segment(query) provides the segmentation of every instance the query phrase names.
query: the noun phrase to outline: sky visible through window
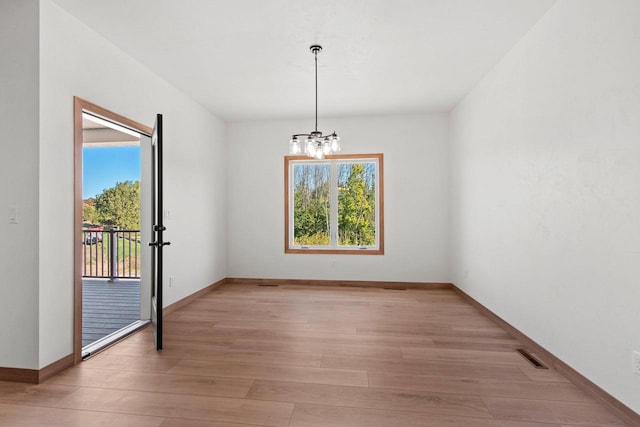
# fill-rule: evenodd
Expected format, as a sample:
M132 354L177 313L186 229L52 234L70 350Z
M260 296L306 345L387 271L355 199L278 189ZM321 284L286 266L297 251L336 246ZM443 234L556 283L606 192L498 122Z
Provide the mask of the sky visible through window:
M140 180L140 146L120 146L118 147L93 147L83 148L83 199L93 198L103 192L103 190L114 186L117 182L130 181L134 182Z

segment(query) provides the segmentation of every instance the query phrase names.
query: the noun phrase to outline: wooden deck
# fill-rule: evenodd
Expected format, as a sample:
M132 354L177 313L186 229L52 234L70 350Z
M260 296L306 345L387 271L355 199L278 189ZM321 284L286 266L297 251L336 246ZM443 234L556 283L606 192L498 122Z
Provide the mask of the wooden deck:
M83 279L83 320L82 343L83 347L140 319L140 280L121 280L111 283L104 279Z

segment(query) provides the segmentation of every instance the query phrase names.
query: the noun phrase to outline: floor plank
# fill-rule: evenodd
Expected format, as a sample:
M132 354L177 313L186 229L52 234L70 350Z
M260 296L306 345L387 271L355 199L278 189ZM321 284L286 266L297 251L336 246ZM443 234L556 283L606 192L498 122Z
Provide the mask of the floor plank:
M427 360L375 358L342 356L324 355L322 363L322 367L342 369L364 369L371 372L392 372L461 377L505 379L510 380L524 380L529 379L519 367L507 365L485 364L470 364Z
M172 374L216 376L225 377L272 380L276 380L322 384L361 386L366 387L368 383L367 373L363 370L351 369L339 369L308 367L253 364L195 360L182 360L168 372Z
M502 398L485 398L484 400L491 413L495 416L502 419L527 421L535 420L566 425L597 426L624 426L626 425L595 402L584 403L568 402L554 402L533 400Z
M249 350L239 349L235 348L229 349L222 347L213 348L208 346L203 347L191 345L177 346L172 344L164 348L161 354L157 353L154 349L148 351L147 356L152 357L177 358L182 359L220 361L251 363L283 365L317 367L321 366L322 354L316 353L302 353L286 351L271 351Z
M81 411L70 409L64 409L33 406L5 405L0 403L0 426L15 427L31 427L35 426L50 427L103 427L107 426L130 427L159 427L165 418L153 416L144 416L132 414L120 414L111 412L89 411Z
M447 414L486 418L491 417L481 398L473 396L434 393L421 391L389 390L365 387L353 387L271 381L256 381L247 395L248 398L286 402L307 403L362 408L398 410L436 414Z
M308 339L285 340L273 339L267 340L245 339L236 340L231 347L235 349L241 349L261 351L286 352L295 353L310 353L329 354L353 356L378 357L392 357L402 359L402 352L400 348L392 346L359 344L332 343L321 340Z
M329 406L302 404L296 404L294 412L289 427L388 427L392 426L405 427L536 427L561 427L557 424L527 423L496 420L492 419L442 415L430 415L426 417L422 414L411 412L389 411L374 409L352 408L337 406Z
M514 352L489 351L462 349L450 349L418 347L402 347L402 356L406 359L431 360L468 363L475 363L506 364L520 366L526 366L527 363L523 357Z
M46 384L52 384L100 388L105 389L115 389L174 393L194 395L230 397L245 397L253 383L252 380L229 378L219 378L207 376L179 375L171 375L145 372L115 371L99 369L70 369L49 380Z
M178 363L181 359L150 357L142 357L119 355L105 353L101 353L85 361L80 365L80 369L99 369L119 371L146 372L166 373L170 369Z
M241 399L165 393L158 393L121 390L110 390L108 394L99 389L87 387L80 391L74 392L55 405L60 408L110 412L202 420L223 421L251 424L259 424L278 427L287 425L294 405L290 403L270 402Z
M264 425L250 424L243 424L223 422L218 422L195 420L172 418L167 418L161 425L160 427L268 427Z
M259 329L296 331L342 333L356 333L356 327L352 325L347 324L337 321L317 323L300 322L267 321L245 320L228 320L230 321L221 320L216 323L215 328L228 328Z
M0 403L40 406L48 406L60 400L69 394L79 389L72 385L37 384L31 384L7 382L0 381Z
M405 390L421 390L425 391L495 397L509 397L540 400L586 402L593 402L593 399L573 385L569 383L552 382L548 383L542 382L503 380L488 378L475 378L451 377L436 375L421 375L390 372L369 372L369 383L371 387Z

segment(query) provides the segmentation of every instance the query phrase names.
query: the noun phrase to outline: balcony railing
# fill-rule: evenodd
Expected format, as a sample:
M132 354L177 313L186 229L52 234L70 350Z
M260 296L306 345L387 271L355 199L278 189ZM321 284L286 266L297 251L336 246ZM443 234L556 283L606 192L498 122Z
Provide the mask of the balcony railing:
M83 241L83 277L90 278L108 278L112 280L120 278L140 278L140 259L141 247L139 230L111 230L89 229L83 231Z

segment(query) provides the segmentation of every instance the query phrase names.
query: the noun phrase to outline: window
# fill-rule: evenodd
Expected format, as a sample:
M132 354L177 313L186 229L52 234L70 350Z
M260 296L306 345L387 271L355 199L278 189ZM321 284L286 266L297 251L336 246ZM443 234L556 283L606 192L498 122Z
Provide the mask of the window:
M334 155L322 160L316 160L305 157L285 156L285 253L380 254L384 254L383 223L383 154L368 154L366 155Z

